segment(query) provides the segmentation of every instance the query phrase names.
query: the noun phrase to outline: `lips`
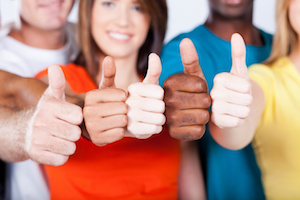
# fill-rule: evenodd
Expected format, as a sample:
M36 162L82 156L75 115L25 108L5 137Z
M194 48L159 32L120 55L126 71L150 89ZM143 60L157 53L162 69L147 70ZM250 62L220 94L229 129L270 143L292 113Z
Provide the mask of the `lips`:
M129 40L131 37L131 35L122 33L114 32L108 32L108 35L112 38L117 40L124 41Z
M48 1L40 1L38 5L43 8L55 8L61 6L64 0L54 0L56 1L52 0L52 1L50 0Z
M225 3L228 4L233 5L237 5L243 2L241 1L243 0L225 0Z

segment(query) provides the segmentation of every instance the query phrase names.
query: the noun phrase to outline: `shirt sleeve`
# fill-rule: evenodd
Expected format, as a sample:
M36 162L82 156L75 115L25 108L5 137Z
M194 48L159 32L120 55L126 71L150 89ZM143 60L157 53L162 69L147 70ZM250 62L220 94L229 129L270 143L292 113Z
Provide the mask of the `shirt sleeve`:
M274 94L273 89L275 79L274 74L272 71L271 67L268 66L263 64L256 64L249 67L249 78L260 86L264 93L266 100L266 101L271 99Z

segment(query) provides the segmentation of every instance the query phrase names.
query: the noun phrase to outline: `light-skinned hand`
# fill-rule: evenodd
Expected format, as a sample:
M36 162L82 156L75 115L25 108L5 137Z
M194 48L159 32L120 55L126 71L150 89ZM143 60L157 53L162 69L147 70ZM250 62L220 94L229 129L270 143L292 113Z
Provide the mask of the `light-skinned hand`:
M144 139L148 138L154 134L157 134L161 132L166 119L164 115L165 107L164 100L163 102L164 91L158 84L158 80L161 73L162 68L160 59L158 55L153 53L149 55L148 68L147 74L145 78L142 82L131 84L128 88L129 95L126 103L128 106L128 123L127 127L128 135L129 136L135 137L140 139Z
M116 71L115 63L111 57L105 57L102 64L102 76L101 81L99 85L99 89L94 90L90 91L86 94L85 100L85 104L83 112L85 123L86 128L89 134L91 140L95 145L99 146L103 146L107 144L112 143L119 140L123 138L125 134L125 129L127 125L127 106L125 102L127 98L127 94L124 90L116 88L114 80L115 79Z
M57 166L62 165L67 161L70 155L74 154L76 147L75 142L80 139L81 134L81 130L79 126L82 122L83 119L81 107L72 104L65 101L65 86L66 84L63 72L59 66L53 65L48 68L49 87L46 90L39 101L35 111L29 122L28 128L26 132L26 145L25 149L31 159L42 164Z
M245 44L243 39L238 33L233 34L231 39L232 55L232 67L230 73L221 73L215 76L214 81L214 85L211 92L211 97L213 101L212 108L212 114L211 119L214 124L221 128L234 127L240 126L244 123L244 119L249 116L250 111L250 107L253 98L251 92L251 83L249 80L247 68L245 61L246 55L246 51Z

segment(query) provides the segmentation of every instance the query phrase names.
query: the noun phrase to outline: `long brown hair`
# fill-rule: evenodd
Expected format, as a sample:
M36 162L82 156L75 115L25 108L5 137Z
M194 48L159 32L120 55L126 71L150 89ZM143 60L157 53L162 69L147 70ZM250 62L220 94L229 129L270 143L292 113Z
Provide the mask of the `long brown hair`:
M292 27L289 18L289 9L290 1L292 0L277 0L276 7L276 30L274 35L271 54L267 61L266 60L266 64L272 65L277 59L281 57L288 56L294 49L297 44L297 35L293 28Z
M144 76L147 70L147 58L149 53L152 52L159 54L161 50L166 31L167 25L167 17L168 17L166 0L137 0L141 5L143 10L149 14L151 19L150 26L147 37L139 52L137 66L137 70L139 75ZM93 38L91 32L91 14L94 0L81 0L79 4L79 15L78 19L77 32L78 42L81 49L81 52L75 63L84 66L92 78L98 73L99 59L100 50Z

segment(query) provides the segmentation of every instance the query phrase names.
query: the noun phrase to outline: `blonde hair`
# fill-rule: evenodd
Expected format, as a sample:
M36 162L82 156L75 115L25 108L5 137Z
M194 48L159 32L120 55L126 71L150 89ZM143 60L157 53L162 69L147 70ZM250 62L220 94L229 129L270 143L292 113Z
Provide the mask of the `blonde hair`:
M267 60L266 63L272 65L277 59L281 57L288 56L294 49L297 43L298 38L296 33L292 27L289 18L289 7L291 0L277 0L276 7L276 30L273 39L272 49L271 54Z

